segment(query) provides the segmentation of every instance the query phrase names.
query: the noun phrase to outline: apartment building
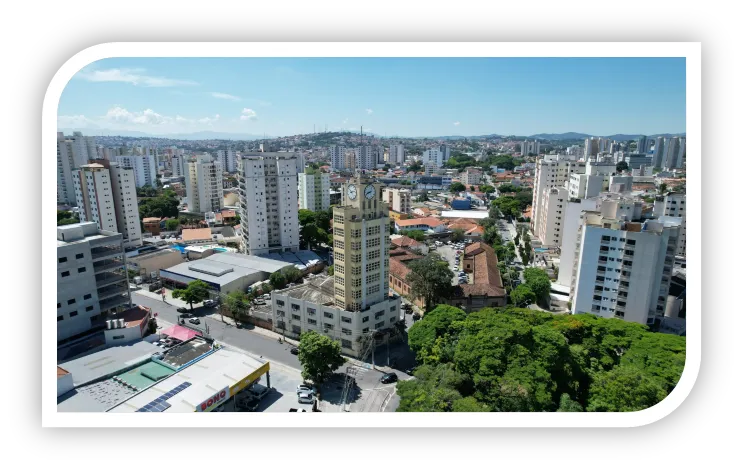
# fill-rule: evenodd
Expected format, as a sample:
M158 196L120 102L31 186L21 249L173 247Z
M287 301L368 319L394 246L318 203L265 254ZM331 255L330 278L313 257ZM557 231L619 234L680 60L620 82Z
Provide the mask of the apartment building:
M545 247L560 246L564 229L563 223L564 213L569 199L567 190L563 187L549 187L544 189L541 205L540 218L535 225L536 229L535 234Z
M367 169L365 170L376 169L378 162L384 162L384 148L378 145L365 145L355 149L355 157L356 169Z
M655 168L661 168L663 164L663 159L665 154L666 148L666 144L665 137L659 136L655 138L652 157L652 166Z
M600 211L583 211L583 221L580 227L576 244L571 285L573 314L590 313L607 318L618 318L642 324L654 325L664 314L680 231L681 219L666 217L660 220L650 220L642 222L633 222L623 218L617 211L618 204L602 204Z
M186 166L187 164L186 157L183 155L174 154L171 158L171 173L172 177L185 177L187 168Z
M664 170L669 170L682 167L684 162L685 150L685 138L676 136L669 139L664 149L662 160L662 166Z
M572 161L568 155L547 155L536 163L533 193L532 210L532 215L530 223L532 232L539 233L538 220L542 220L542 205L545 201L544 194L545 189L553 187L563 187L572 174L583 174L586 170L586 163Z
M141 246L143 244L135 183L133 170L105 160L98 160L101 162L84 165L73 172L74 189L81 222L94 222L100 230L122 233L122 245L126 248Z
M67 341L104 328L106 317L114 312L131 307L131 301L121 234L99 229L93 221L57 227L57 337L58 343Z
M248 152L242 154L238 162L240 203L243 253L252 255L278 252L297 251L299 247L298 196L298 182L296 168L296 154L288 152Z
M521 153L524 157L530 154L539 155L540 149L540 144L537 140L531 141L525 140L521 145Z
M467 186L474 185L480 185L482 178L482 170L477 167L467 167L461 176L461 180L463 184Z
M217 159L220 163L223 171L230 173L233 173L237 171L236 164L236 153L234 149L230 148L225 150L217 150Z
M665 216L670 217L682 218L681 231L679 236L677 254L679 256L686 257L686 204L686 195L682 193L675 193L671 192L663 196L657 196L654 203L653 215L656 219Z
M393 166L400 166L404 164L405 160L405 147L401 144L397 144L395 145L390 145L389 149L388 158L388 163Z
M304 173L298 174L299 186L299 208L314 211L328 210L330 206L330 181L329 174L316 171Z
M421 158L421 162L425 165L427 163L431 163L437 168L441 168L445 162L450 159L451 152L450 148L446 145L442 145L423 151Z
M382 199L382 184L374 183L372 179L358 175L343 185L343 206L333 208L334 240L333 248L335 273L333 277L320 277L302 285L272 293L272 311L274 318L274 330L295 337L307 330L313 330L339 341L343 352L354 357L363 356L368 347L363 338L371 338L373 333L391 329L400 319L400 299L398 295L389 296L389 209Z
M382 200L387 203L390 209L396 212L406 214L411 213L412 207L412 194L410 190L404 189L384 188L382 195Z
M642 136L638 136L636 150L637 153L647 153L649 149L647 136L641 135Z
M156 181L158 170L154 155L147 151L146 154L138 155L133 154L116 156L113 160L125 168L130 168L134 170L136 188L145 186L156 187Z
M57 132L57 203L60 205L66 205L75 206L77 202L74 191L74 186L72 174L75 166L73 155L72 142L67 140L62 132Z
M336 171L341 170L348 168L346 165L346 148L342 146L330 146L328 149L328 154L330 161L332 170Z
M215 161L207 154L203 154L198 156L187 164L187 172L185 181L188 211L195 213L219 212L224 206L223 170L220 161Z

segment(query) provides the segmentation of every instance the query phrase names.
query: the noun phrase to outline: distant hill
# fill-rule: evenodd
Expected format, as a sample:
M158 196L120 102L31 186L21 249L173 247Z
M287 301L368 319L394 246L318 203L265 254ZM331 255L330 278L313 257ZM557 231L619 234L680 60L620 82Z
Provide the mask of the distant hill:
M252 134L228 133L224 132L204 131L190 133L172 134L153 134L137 131L102 129L96 129L86 128L82 129L72 128L63 128L57 130L67 135L71 135L74 131L79 131L88 136L116 136L146 138L162 138L178 140L243 140L272 139L277 137Z
M584 139L592 136L591 135L582 133L571 132L557 134L545 133L532 135L527 138L532 139L557 140L569 140Z

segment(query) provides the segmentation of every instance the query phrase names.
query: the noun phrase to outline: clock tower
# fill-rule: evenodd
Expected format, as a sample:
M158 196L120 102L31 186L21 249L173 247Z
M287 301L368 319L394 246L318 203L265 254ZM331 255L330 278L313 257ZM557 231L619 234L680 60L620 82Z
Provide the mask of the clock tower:
M335 306L350 311L363 311L376 304L388 300L389 282L389 258L390 240L389 236L390 222L388 204L382 200L382 185L359 172L342 187L342 204L333 209L334 296Z

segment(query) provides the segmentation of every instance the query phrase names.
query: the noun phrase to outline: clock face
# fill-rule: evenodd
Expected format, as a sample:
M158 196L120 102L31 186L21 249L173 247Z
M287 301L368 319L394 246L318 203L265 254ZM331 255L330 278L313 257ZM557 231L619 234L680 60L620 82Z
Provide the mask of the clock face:
M375 193L375 189L373 185L369 184L371 185L367 185L364 191L364 194L367 199L371 199L373 198Z
M352 184L348 186L347 190L347 194L350 200L355 200L357 196L357 190L355 185Z

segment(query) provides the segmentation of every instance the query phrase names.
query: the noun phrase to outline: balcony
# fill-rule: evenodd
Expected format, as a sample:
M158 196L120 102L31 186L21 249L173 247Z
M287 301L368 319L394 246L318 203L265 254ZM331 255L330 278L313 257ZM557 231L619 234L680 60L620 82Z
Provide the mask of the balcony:
M100 301L100 310L103 312L118 306L124 305L129 303L129 299L128 295L117 295L104 301Z
M126 293L128 290L128 285L112 285L107 287L102 288L97 291L99 301L102 301L112 297Z
M98 263L94 264L94 271L96 274L104 272L109 272L115 270L120 269L124 267L124 263L120 261L105 260Z

